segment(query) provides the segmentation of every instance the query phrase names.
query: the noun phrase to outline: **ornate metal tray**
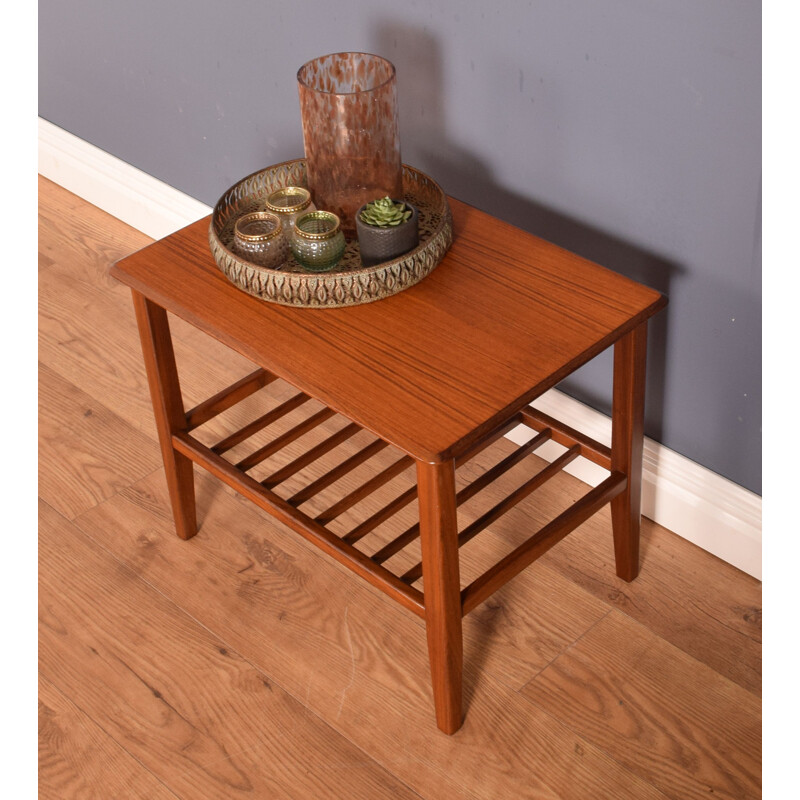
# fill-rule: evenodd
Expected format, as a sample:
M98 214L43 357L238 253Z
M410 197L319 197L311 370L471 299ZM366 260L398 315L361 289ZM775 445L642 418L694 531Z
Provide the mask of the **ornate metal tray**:
M452 242L452 217L445 193L431 178L407 165L403 165L403 186L406 200L418 208L420 243L415 249L396 259L370 267L362 267L357 241L349 241L342 260L333 271L321 273L307 271L291 258L279 269L266 268L244 260L229 249L236 219L240 216L263 207L265 199L272 191L290 185L307 187L305 159L298 159L269 167L244 178L228 190L217 203L212 214L209 235L211 251L221 271L239 288L266 301L290 306L324 308L348 306L372 302L400 292L419 282L437 266Z

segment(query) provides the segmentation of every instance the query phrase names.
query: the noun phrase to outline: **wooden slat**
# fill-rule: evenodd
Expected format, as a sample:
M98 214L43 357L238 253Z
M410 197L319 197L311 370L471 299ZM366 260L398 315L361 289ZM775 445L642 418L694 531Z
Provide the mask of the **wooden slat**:
M318 459L363 429L352 422L285 466L273 473L260 483L267 488L271 488L281 483Z
M376 439L349 458L288 498L287 502L295 506L299 506L340 479L349 472L366 461L381 450L388 446L388 443L380 439Z
M311 519L278 495L266 489L257 481L237 468L189 435L180 433L172 437L175 449L206 469L235 490L360 576L417 615L424 616L423 596L421 592L404 584L388 570L374 563L365 555L317 522Z
M516 414L506 421L499 425L477 442L471 445L467 451L455 459L456 467L463 465L520 424L523 420L519 414Z
M212 447L214 452L221 455L252 436L256 433L305 403L312 399L306 394L301 392L273 409L247 424L242 428L226 437Z
M551 431L547 428L528 442L518 447L516 451L485 472L458 492L456 499L457 505L465 502L504 474L551 438Z
M468 613L521 571L624 490L627 480L624 475L615 472L499 562L462 590L462 609L464 614Z
M383 563L418 538L420 533L420 526L418 522L410 527L399 536L391 541L371 556L372 560L379 564Z
M527 407L520 412L523 423L534 429L540 431L548 428L552 430L552 439L563 446L569 447L575 444L580 445L581 450L580 455L592 461L605 469L611 469L611 449L571 427L537 409L531 407Z
M543 431L472 482L457 493L456 500L456 505L462 504L490 484L549 439L549 431ZM372 559L377 563L383 563L419 537L419 523L416 523L372 555ZM518 423L516 418L511 422L511 428ZM474 455L472 450L466 460Z
M277 378L264 369L260 368L202 402L187 412L187 430L193 430L262 388Z
M332 409L324 408L304 421L260 448L236 464L236 468L242 470L248 470L265 460L269 457L331 417L336 414Z
M575 445L549 464L509 495L468 526L459 536L459 547L471 539L479 532L495 521L557 474L579 455L579 447Z
M403 456L391 465L380 472L361 486L316 516L315 521L324 524L334 519L372 493L411 466L414 462L410 456Z
M460 533L458 539L458 546L465 544L538 488L553 477L579 455L579 447L575 444L571 449L564 453L517 489L478 518ZM405 582L412 583L422 577L422 562L419 562L400 577Z
M413 486L407 490L348 533L343 537L344 541L352 544L358 541L383 522L413 501L417 496L417 487Z

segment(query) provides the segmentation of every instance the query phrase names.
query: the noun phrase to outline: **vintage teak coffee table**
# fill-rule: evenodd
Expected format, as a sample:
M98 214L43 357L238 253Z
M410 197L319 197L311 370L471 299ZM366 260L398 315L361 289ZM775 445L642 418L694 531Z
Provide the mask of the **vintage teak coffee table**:
M177 533L186 540L197 532L192 464L204 468L425 621L437 725L451 735L462 725L462 617L597 511L610 502L617 575L630 582L638 572L647 320L667 303L661 294L452 199L454 242L441 263L417 285L380 301L346 308L292 308L265 302L236 288L219 272L208 246L209 219L203 219L119 261L110 271L132 291ZM580 454L608 470L609 476L468 585L461 587L458 549ZM610 449L528 406L532 401L609 346L613 346L613 435ZM254 362L260 369L188 411L184 408L166 312L177 315ZM457 508L549 438L567 447L566 452L477 519L458 531ZM215 445L207 446L192 431L279 378L299 392ZM332 530L330 522L412 464L416 466L416 485L343 535ZM388 445L400 451L394 465L383 469L319 514L302 510L308 500ZM534 438L457 491L456 468L521 423L537 432ZM259 481L249 472L334 414L347 418L346 427ZM235 462L224 454L311 397L326 407ZM288 496L282 482L298 475L351 434L366 430L374 441ZM416 498L419 521L374 552L364 547L367 535ZM398 576L385 563L419 537L421 561Z

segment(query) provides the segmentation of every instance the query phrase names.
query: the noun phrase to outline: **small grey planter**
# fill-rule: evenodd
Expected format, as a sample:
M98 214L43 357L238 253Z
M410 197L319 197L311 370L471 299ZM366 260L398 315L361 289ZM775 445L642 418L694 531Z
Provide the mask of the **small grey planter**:
M409 220L395 227L379 227L363 223L359 217L364 206L359 209L356 215L356 222L357 234L362 265L366 267L372 266L392 260L415 248L419 242L418 210L408 202L403 201L407 207L412 210L412 215Z

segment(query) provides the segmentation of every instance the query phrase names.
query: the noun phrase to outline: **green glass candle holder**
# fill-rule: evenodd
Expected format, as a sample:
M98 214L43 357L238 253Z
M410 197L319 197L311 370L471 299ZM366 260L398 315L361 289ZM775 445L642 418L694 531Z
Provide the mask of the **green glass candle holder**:
M339 217L331 212L315 210L299 217L295 224L291 247L295 260L307 270L318 272L329 271L337 265L343 256L346 245L345 236L341 230Z

